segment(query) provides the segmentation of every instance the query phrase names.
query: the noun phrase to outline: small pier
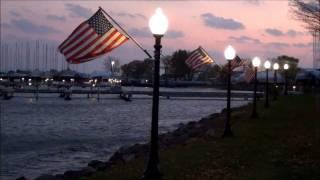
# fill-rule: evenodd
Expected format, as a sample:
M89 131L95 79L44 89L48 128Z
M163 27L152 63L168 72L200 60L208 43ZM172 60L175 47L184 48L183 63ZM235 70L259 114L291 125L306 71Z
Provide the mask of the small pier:
M49 94L54 93L66 100L71 100L71 96L75 94L95 95L99 95L112 94L119 95L120 98L126 101L131 101L134 95L143 95L152 96L152 91L148 90L128 90L124 91L120 89L75 89L69 88L71 89L37 89L39 90L31 89L17 89L5 90L1 89L2 93L5 92L7 98L13 96L13 93L33 93L37 92L39 95L43 93L47 93ZM227 92L219 90L220 91L196 92L192 92L170 91L160 91L159 97L166 97L168 100L172 97L188 97L211 98L224 98L227 96ZM246 100L253 97L253 92L249 91L235 91L231 93L232 98L242 98ZM259 98L263 97L264 92L257 92L258 99Z

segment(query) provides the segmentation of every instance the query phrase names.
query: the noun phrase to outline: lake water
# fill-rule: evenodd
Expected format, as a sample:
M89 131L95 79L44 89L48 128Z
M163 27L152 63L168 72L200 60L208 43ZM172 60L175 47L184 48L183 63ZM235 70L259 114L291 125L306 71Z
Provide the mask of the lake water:
M100 160L105 161L120 147L148 141L151 122L151 107L152 101L150 96L134 96L133 102L126 102L118 98L118 95L102 95L99 103L95 97L87 98L86 95L75 95L71 101L65 101L56 94L41 94L38 101L34 98L32 94L16 94L16 97L8 101L0 100L1 138L1 180L14 179L21 176L29 178L34 178L42 174L53 174L62 173L67 170L76 170L87 165L92 160ZM199 120L203 117L213 113L219 112L226 107L226 103L225 99L187 98L172 98L170 99L160 98L159 123L159 131L163 133L174 130L181 123L185 123ZM236 100L231 102L233 107L243 105L248 101L240 100Z

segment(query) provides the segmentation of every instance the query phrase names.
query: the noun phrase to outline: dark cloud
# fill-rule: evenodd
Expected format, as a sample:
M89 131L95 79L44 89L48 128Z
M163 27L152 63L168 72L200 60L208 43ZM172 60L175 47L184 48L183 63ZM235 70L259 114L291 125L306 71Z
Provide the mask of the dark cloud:
M262 42L258 39L253 38L246 36L242 36L238 37L230 36L229 39L233 40L238 43L252 43L259 44Z
M305 35L305 33L293 30L294 29L289 29L286 34L287 35L291 37L297 37L295 36Z
M293 47L302 48L308 48L312 46L312 42L308 43L296 43L292 44Z
M70 11L72 17L81 17L88 18L93 15L93 13L90 8L86 8L76 4L72 4L68 3L69 4L65 4L65 6L66 10Z
M136 28L133 28L128 30L128 31L130 34L131 35L135 37L151 37L152 35L152 34L149 29L148 27L145 27L140 29Z
M66 21L66 17L64 16L59 16L50 14L45 17L49 20L58 21L62 21L62 22Z
M150 31L148 27L145 27L140 29L136 28L133 28L128 30L129 34L135 37L152 37L152 33ZM184 37L184 33L181 31L172 30L168 30L165 35L166 38L174 39Z
M206 26L213 28L221 29L236 30L240 30L245 28L245 27L242 23L237 21L233 19L228 19L223 17L219 17L214 15L210 13L203 13L205 14L201 14L201 18L202 18Z
M55 28L48 26L34 24L34 23L26 19L13 19L15 20L11 20L11 23L12 27L17 28L21 31L25 32L26 33L42 34L59 33L60 33L60 31L55 29Z
M290 47L290 44L286 43L278 42L272 42L270 43L265 43L264 45L268 48L272 48L279 49L283 48Z
M172 30L168 30L168 32L164 35L168 38L170 38L174 39L184 37L184 33L181 31Z
M293 30L294 29L290 29L286 32L284 32L278 29L272 28L268 28L264 30L266 31L265 32L270 35L275 36L285 36L294 37L302 35L306 34L305 33Z
M273 36L284 36L285 34L281 31L277 29L268 28L264 30L266 31L265 32Z
M147 19L147 17L142 14L138 13L134 13L120 12L115 12L111 11L111 15L112 14L119 17L123 17L136 18Z
M9 12L12 16L19 17L21 16L20 13L17 12L13 10L9 11Z

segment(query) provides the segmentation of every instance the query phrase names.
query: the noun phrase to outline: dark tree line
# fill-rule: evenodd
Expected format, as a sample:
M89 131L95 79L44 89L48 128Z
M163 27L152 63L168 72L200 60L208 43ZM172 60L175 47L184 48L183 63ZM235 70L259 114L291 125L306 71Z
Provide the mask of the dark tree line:
M198 73L199 80L206 80L210 78L218 76L221 68L217 65L207 65L202 68L202 70L194 71L186 65L185 61L188 57L190 52L186 50L179 49L171 55L161 57L162 68L165 72L162 77L163 79L180 80L192 80L195 74ZM123 77L127 80L130 78L139 79L145 79L152 80L153 64L153 59L146 59L144 60L135 60L127 64L124 64L121 68Z
M127 64L125 64L121 66L122 74L127 81L129 78L142 79L142 78L145 79L151 80L152 78L153 64L153 60L149 59L146 59L142 61L140 60L134 60Z

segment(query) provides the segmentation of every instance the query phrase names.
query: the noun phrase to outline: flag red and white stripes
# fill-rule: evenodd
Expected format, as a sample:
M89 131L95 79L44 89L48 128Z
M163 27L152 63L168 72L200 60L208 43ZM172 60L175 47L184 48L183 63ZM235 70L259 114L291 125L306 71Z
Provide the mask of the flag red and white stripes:
M186 60L185 63L193 70L195 70L201 67L202 65L206 64L210 64L214 62L214 60L206 53L204 49L200 46L200 47L193 51Z
M231 70L232 70L238 67L243 66L246 64L246 60L241 59L239 56L237 56L232 60L231 61Z
M128 40L128 37L118 31L108 20L104 15L101 8L95 14L86 21L82 23L71 33L67 39L60 44L58 48L61 53L65 56L67 61L74 64L86 62L95 59L116 48Z
M244 74L244 78L247 83L250 83L254 77L255 76L255 72L253 68L246 65L245 68Z

